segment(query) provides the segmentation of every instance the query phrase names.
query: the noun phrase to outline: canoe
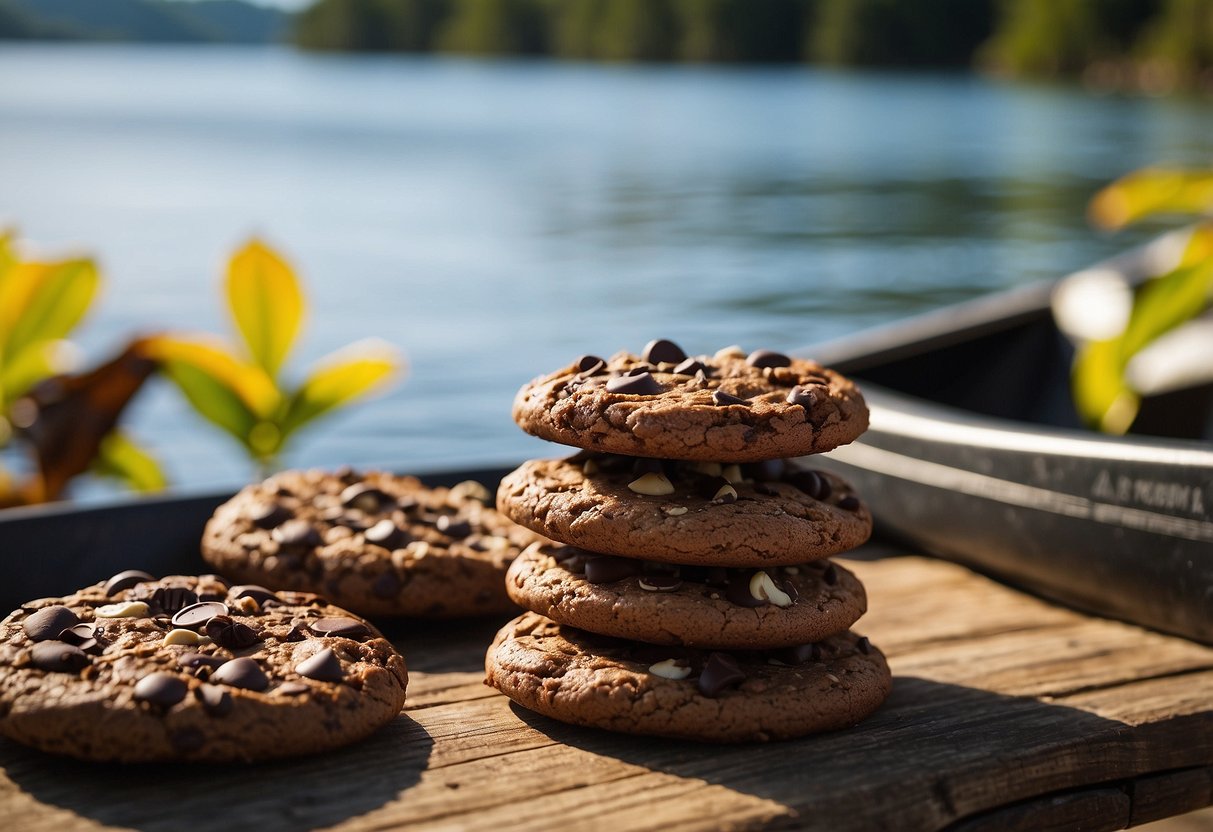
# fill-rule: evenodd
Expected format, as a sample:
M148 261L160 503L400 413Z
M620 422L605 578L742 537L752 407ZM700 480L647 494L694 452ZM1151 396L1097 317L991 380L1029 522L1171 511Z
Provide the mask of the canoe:
M871 428L859 441L813 461L848 477L873 508L879 533L978 569L1039 594L1097 613L1213 644L1213 378L1147 397L1130 435L1110 438L1081 428L1069 396L1069 372L1075 349L1057 325L1051 303L1061 282L1046 282L951 307L911 320L812 348L807 353L857 379L872 410ZM1166 238L1091 268L1136 284L1149 273L1175 240ZM1213 369L1207 352L1200 358Z

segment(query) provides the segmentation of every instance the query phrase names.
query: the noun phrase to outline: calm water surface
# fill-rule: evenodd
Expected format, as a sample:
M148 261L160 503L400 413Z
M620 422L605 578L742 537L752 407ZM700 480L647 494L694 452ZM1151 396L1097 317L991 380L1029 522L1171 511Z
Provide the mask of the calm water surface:
M1082 222L1084 202L1102 182L1150 161L1207 163L1213 111L1202 101L1094 97L1076 89L1015 86L964 76L846 74L804 69L711 69L303 55L276 49L0 44L0 215L46 252L80 247L98 254L107 276L104 296L78 338L95 361L136 333L163 329L226 330L217 286L223 259L248 234L259 233L287 252L306 281L313 307L293 370L354 339L376 334L401 346L412 366L407 380L390 393L301 435L288 463L377 465L422 470L559 453L513 427L508 406L519 384L584 352L607 353L663 335L698 353L731 343L791 349L990 291L1064 273L1129 245L1138 237L1100 237ZM251 474L233 442L199 422L167 387L156 384L138 399L128 427L161 457L176 484L191 488L237 485Z

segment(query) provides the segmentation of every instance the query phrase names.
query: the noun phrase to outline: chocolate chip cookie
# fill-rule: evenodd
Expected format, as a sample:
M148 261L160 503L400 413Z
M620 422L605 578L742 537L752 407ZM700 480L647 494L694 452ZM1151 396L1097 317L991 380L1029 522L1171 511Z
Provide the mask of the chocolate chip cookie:
M469 481L450 488L427 488L418 479L378 473L312 471L287 471L246 488L218 509L204 531L202 556L221 573L239 581L313 592L364 615L413 616L448 618L517 611L504 592L505 571L521 549L540 538L485 505L493 498L482 485Z
M509 518L550 538L596 552L679 563L739 567L795 565L854 548L868 539L873 521L866 506L839 476L773 460L755 464L690 463L583 453L566 460L530 460L504 478L497 493L498 509Z
M671 645L722 650L771 649L819 641L849 628L866 610L866 594L860 581L849 571L828 561L763 570L674 565L596 554L573 547L550 543L532 545L514 562L507 575L507 590L519 605L559 622L600 634L658 645Z
M356 741L394 719L403 705L408 676L403 658L370 624L311 594L230 585L216 576L174 576L157 580L141 572L127 572L66 597L30 602L0 622L0 735L42 750L94 761L250 761L320 752Z
M663 340L651 342L639 356L623 351L606 360L590 355L524 386L514 399L513 418L524 430L545 439L590 450L663 459L744 462L793 457L823 452L856 439L868 426L868 410L860 392L849 380L815 362L760 349L747 354L736 347L690 358L677 345Z
M847 631L816 643L775 651L720 652L645 645L594 636L528 612L503 627L486 656L487 681L522 706L562 721L622 732L716 742L768 741L791 738L853 725L877 709L891 691L891 676L883 655L865 639Z

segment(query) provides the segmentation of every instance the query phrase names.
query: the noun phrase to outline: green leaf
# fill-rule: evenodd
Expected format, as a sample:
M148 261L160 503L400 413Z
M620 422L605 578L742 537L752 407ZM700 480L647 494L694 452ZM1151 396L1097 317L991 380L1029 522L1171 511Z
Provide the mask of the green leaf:
M167 484L167 479L157 461L130 438L116 429L108 434L101 442L98 453L92 464L94 474L118 480L136 492L145 493L163 490Z
M381 341L369 339L351 345L323 359L289 400L281 428L284 440L302 426L327 413L369 393L403 370L403 361L396 349Z
M1080 417L1092 428L1106 432L1120 434L1126 431L1136 415L1139 399L1124 381L1125 362L1121 356L1121 338L1105 340L1088 342L1079 349L1072 372L1073 397Z
M24 350L13 360L0 365L0 410L4 410L38 383L50 377L71 371L75 365L75 347L69 341L55 340L38 343Z
M0 353L8 363L17 360L22 351L38 343L64 338L72 331L90 307L100 282L99 274L94 263L88 260L75 260L58 263L21 263L11 270L4 283L5 297L0 302L4 317L0 324L0 335L5 341Z
M1160 214L1208 214L1213 208L1213 171L1156 167L1144 169L1131 173L1104 188L1093 197L1088 210L1090 219L1095 225L1108 229L1117 229L1149 216Z
M229 265L225 288L231 313L254 361L274 379L292 346L302 323L305 304L301 288L289 265L267 246L255 239L234 255Z

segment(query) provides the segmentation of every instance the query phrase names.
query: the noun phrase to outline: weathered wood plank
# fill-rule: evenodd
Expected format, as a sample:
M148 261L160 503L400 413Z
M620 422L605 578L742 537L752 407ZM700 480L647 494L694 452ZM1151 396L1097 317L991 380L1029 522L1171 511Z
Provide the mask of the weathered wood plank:
M1196 768L1170 772L1139 778L1131 784L1132 812L1129 825L1134 826L1213 805L1213 766L1203 766Z
M1105 832L1127 828L1130 819L1131 803L1129 796L1122 790L1114 788L1098 788L1082 791L1042 797L994 810L962 821L949 828L949 832L1075 832Z

